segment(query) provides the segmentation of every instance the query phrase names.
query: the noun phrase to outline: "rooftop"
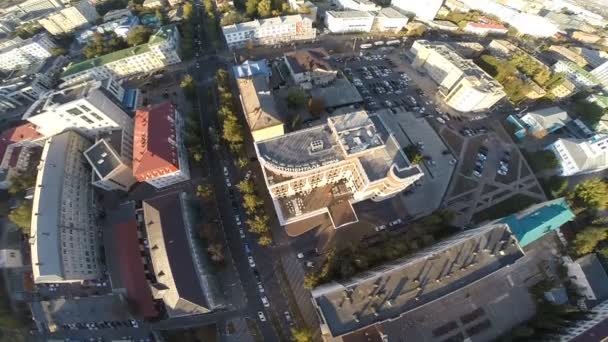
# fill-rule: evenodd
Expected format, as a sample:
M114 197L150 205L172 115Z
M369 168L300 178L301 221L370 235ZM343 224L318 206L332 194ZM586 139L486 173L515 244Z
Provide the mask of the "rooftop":
M333 336L335 337L364 328L376 323L396 319L408 312L441 298L497 271L521 258L523 253L507 225L496 224L465 231L417 253L411 256L386 264L343 281L321 285L312 291L312 296Z
M321 98L326 108L334 108L359 103L363 102L363 99L355 86L346 79L338 78L328 85L324 87L314 87L310 92L312 97L317 98Z
M264 59L256 61L247 60L241 64L233 67L233 71L236 78L245 78L259 75L263 75L268 77L271 75L271 71L268 66L268 62Z
M467 23L468 28L469 27L481 28L494 29L502 29L506 30L507 29L504 25L496 23L475 22L474 22L471 22Z
M330 57L326 50L322 48L313 48L309 49L303 49L291 52L286 52L284 55L292 70L296 73L300 73L317 69L328 71L333 69L329 62L326 60Z
M335 18L367 18L374 17L372 14L366 11L327 11L326 14L331 16Z
M92 168L100 179L103 179L122 164L119 156L105 139L100 139L92 146L84 152L84 154Z
M238 32L258 29L264 27L272 27L281 25L286 24L296 24L301 22L305 20L311 20L299 14L298 14L296 15L281 16L264 19L257 19L252 21L246 22L223 26L222 29L224 35L233 33Z
M135 115L133 150L133 173L135 178L139 181L157 178L169 173L176 172L180 167L177 154L176 141L175 121L177 115L176 110L171 102L167 101L160 104L139 109Z
M557 128L565 126L571 119L567 112L561 108L557 106L550 107L531 111L525 114L522 118L522 120L533 128L538 130L542 129L551 131Z
M608 276L598 257L595 253L591 253L580 258L575 261L581 268L597 302L600 302L608 299Z
M262 74L259 74L249 78L238 78L237 83L241 96L241 100L249 127L252 132L258 130L282 124L283 120L278 110L273 96L270 87L267 76Z
M399 18L408 18L404 14L392 7L384 7L377 12L377 16L379 17L394 18L392 19Z
M24 123L20 125L6 130L0 134L0 161L5 153L9 145L23 141L36 140L42 138L42 135L37 131L37 127L33 124L29 123Z

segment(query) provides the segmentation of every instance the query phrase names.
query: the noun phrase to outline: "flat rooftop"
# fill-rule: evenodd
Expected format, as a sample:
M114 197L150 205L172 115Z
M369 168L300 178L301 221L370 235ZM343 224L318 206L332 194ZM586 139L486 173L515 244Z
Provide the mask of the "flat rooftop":
M332 108L344 106L363 102L363 99L355 86L346 79L338 78L329 85L324 87L316 87L311 90L311 96L315 98L319 98L323 99L324 106L327 108Z
M119 166L122 164L119 158L110 146L104 139L101 139L83 153L96 173L98 177L103 179L107 176Z
M258 74L248 78L238 78L237 83L241 97L246 117L247 122L252 132L266 128L283 124L283 119L278 110L267 79L267 75L263 74Z
M373 18L374 16L370 13L366 11L327 11L326 13L331 16L337 18Z
M513 263L524 255L515 238L511 233L507 225L497 224L485 226L460 233L409 257L385 264L347 280L322 285L312 291L312 296L333 336L337 337L383 321L396 319L407 312L439 299L455 291L465 287Z

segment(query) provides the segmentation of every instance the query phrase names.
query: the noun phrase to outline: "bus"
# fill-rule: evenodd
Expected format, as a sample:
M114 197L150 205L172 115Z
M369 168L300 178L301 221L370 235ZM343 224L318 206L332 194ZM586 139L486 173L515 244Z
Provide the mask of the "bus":
M372 47L372 44L361 44L360 47L362 49L368 49Z
M385 43L387 46L398 45L401 43L400 40L390 40Z

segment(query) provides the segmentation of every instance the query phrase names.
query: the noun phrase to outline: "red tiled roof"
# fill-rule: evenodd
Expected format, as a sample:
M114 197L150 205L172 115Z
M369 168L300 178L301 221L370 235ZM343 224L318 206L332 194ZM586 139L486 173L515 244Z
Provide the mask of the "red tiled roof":
M135 119L133 155L133 173L135 178L139 181L144 181L148 179L153 179L179 170L179 165L176 146L171 141L176 142L175 121L175 108L169 101L153 106L149 106L136 112Z
M32 140L43 137L37 130L37 128L35 125L28 122L19 126L14 127L4 131L0 136L0 161L3 157L7 149L11 144L26 140Z
M137 222L134 217L128 221L119 223L114 226L114 233L118 255L120 271L120 275L123 285L127 292L127 297L135 310L135 314L141 317L150 318L157 316L158 312L154 304L154 300L144 272L144 267L140 253L140 246L137 233Z

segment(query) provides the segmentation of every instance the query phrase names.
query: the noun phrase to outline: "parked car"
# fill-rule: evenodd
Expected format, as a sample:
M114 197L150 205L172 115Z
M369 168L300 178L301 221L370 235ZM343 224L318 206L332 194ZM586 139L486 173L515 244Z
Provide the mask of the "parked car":
M389 222L388 226L391 227L393 227L402 223L403 221L400 219L396 219L396 220Z
M254 268L256 265L253 257L252 256L248 256L248 260L250 267Z
M260 321L265 322L266 322L266 318L263 312L261 311L258 312L258 316L260 320Z
M289 312L287 311L285 311L284 314L286 321L290 324L288 325L292 326L294 325L293 320Z
M378 226L377 226L374 228L376 232L382 231L386 229L386 225L380 225Z
M270 305L270 304L267 297L263 296L262 298L261 296L261 300L264 306L265 307L269 307Z
M260 293L264 293L265 291L265 290L261 282L258 282L257 286Z

